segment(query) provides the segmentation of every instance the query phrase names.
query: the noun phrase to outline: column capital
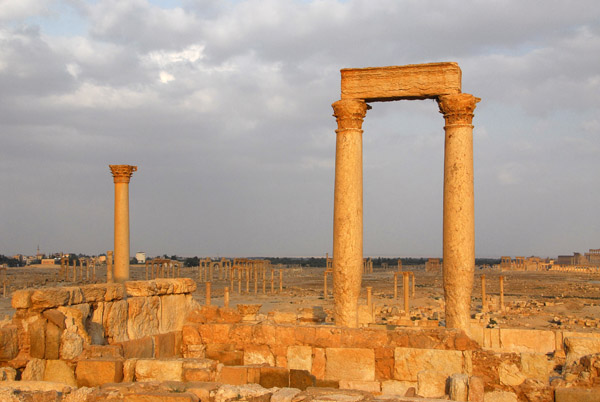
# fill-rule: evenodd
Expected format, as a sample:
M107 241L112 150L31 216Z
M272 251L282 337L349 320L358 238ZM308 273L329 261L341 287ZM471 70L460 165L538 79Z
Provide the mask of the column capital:
M371 108L363 99L345 99L337 101L332 104L334 111L333 115L336 119L338 124L338 130L351 129L361 129L363 120L366 115L367 110Z
M440 111L444 116L446 126L453 125L471 125L472 123L473 116L476 105L481 99L469 94L462 93L458 94L439 96L437 99Z
M113 176L114 183L129 183L133 172L137 171L137 166L127 165L109 165L109 167Z

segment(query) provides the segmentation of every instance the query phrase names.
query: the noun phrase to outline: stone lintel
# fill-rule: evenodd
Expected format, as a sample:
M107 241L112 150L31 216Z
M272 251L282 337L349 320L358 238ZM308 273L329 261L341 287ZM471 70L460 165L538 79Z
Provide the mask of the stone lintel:
M436 98L441 95L448 95L461 93L461 70L456 62L442 62L399 66L341 69L341 99L362 99L367 102L390 101L405 99L421 99Z

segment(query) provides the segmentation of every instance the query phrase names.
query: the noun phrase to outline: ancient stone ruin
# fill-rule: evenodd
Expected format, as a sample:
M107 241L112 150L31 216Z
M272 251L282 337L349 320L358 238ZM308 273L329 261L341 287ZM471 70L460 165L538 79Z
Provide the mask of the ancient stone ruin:
M106 265L84 259L70 267L66 258L55 272L55 286L40 286L12 291L13 317L0 321L0 401L112 401L143 402L251 401L255 402L366 401L434 401L447 400L480 402L531 401L596 401L600 384L600 322L592 320L586 332L558 326L551 329L503 328L494 320L525 313L521 301L505 301L505 276L526 271L527 259L503 257L497 270L475 272L473 197L472 118L478 98L461 92L461 71L456 63L434 63L408 66L342 70L342 96L333 106L337 124L333 259L326 256L322 269L307 273L301 268L272 265L270 260L246 258L202 258L197 267L183 267L180 262L160 257L134 269L129 264L129 181L137 166L110 164L115 186L115 253L107 252ZM379 270L372 258L364 258L362 248L362 123L371 102L400 100L436 99L445 121L444 205L443 218L443 262L433 257L419 268L397 261L397 269L386 261ZM427 287L443 286L443 298L423 296ZM10 284L5 268L1 270L0 283ZM310 295L323 304L315 306L306 303ZM333 277L333 306L327 282ZM427 299L424 307L415 304L416 298ZM299 289L302 279L312 287Z

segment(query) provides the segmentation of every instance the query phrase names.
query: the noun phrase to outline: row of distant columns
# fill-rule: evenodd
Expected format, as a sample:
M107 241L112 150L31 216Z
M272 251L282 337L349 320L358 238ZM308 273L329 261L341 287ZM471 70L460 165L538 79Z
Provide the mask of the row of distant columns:
M446 311L446 327L451 328L460 328L468 331L470 316L470 297L473 285L474 264L475 258L472 124L473 112L479 99L469 94L440 95L437 100L445 121L444 197L443 210L443 229L444 291ZM336 147L333 242L334 310L336 325L354 327L358 326L358 299L361 285L363 262L363 183L362 160L362 123L369 107L363 99L342 99L332 105L338 126L336 133Z

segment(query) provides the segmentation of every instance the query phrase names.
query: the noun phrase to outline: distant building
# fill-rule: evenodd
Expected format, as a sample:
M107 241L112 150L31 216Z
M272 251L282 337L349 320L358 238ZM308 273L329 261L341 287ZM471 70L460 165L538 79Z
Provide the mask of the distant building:
M563 266L581 266L596 267L600 267L600 249L591 249L583 255L580 253L574 252L573 255L559 255L557 260L557 264Z
M41 265L55 265L55 259L53 258L43 258L45 259L41 259Z
M135 255L135 259L136 259L138 263L142 264L146 262L146 253L144 252L137 252Z

